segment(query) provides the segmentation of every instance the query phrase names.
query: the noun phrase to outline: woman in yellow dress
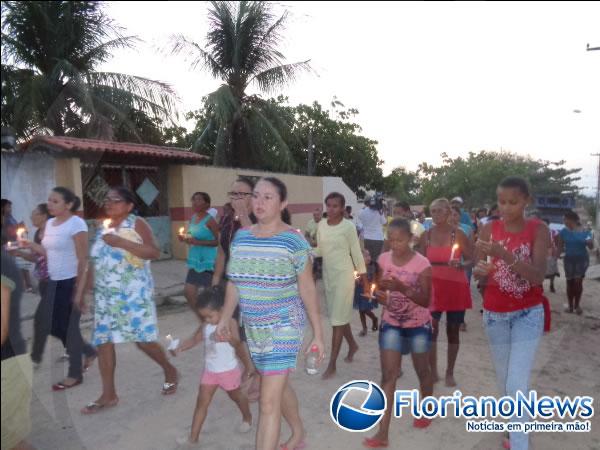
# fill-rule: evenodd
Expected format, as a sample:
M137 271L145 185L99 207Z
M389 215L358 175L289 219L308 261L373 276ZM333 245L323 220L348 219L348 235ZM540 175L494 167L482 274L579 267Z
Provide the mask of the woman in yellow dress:
M329 194L325 200L327 211L327 220L320 220L317 235L317 254L323 257L323 275L328 313L333 330L332 335L332 348L329 364L321 378L328 379L335 375L337 358L339 354L343 338L348 342L349 350L345 362L352 362L354 354L358 351L358 346L352 334L350 323L353 313L353 300L355 284L355 272L361 274L365 288L367 284L366 275L366 269L355 227L352 222L344 218L345 199L342 194L335 192Z

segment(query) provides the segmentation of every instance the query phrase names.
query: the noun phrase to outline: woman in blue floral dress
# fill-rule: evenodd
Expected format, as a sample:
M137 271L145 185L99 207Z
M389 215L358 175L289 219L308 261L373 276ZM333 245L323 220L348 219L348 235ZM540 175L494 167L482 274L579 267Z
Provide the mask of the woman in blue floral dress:
M81 412L85 414L92 414L110 406L115 406L118 402L114 379L116 359L114 345L122 343L135 342L138 347L163 368L165 375L162 394L173 394L177 388L177 370L171 365L163 348L158 342L158 333L156 309L153 299L153 280L150 268L150 260L158 258L160 253L150 227L144 220L131 213L136 203L133 194L125 188L113 188L107 194L104 200L104 208L110 222L109 228L100 227L94 244L91 251L91 258L93 270L88 278L88 286L93 285L95 304L95 321L93 341L97 348L103 391L99 399L86 405Z

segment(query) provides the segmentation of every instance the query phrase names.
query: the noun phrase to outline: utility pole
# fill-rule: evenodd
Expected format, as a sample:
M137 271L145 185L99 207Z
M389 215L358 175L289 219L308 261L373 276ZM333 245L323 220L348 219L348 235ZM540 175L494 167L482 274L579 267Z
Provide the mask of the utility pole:
M596 253L598 257L600 250L600 153L592 154L592 156L598 157L598 178L597 182L596 203L596 231L595 235L596 239ZM592 48L588 42L586 49L588 51L600 51L600 46L593 47Z
M314 150L312 128L313 127L309 127L308 142L308 143L307 174L309 176L313 176L314 166L313 162Z
M596 235L597 245L600 245L600 153L590 155L593 156L598 157L598 170L597 177L596 198L596 231Z

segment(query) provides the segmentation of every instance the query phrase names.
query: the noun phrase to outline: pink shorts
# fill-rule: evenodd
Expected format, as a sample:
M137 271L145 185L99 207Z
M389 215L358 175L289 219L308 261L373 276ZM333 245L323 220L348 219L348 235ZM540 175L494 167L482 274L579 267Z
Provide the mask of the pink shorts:
M240 388L242 372L239 366L237 368L224 372L212 372L205 369L201 378L201 384L208 385L217 385L226 391L231 391Z

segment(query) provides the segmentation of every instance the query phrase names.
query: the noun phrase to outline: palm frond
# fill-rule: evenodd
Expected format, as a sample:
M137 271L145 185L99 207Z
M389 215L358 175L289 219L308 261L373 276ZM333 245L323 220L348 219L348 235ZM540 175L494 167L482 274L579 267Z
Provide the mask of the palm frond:
M288 146L282 138L279 132L262 112L259 108L252 108L248 111L247 118L247 130L254 153L262 154L263 164L267 164L272 169L276 170L291 171L294 167L294 163L293 156Z
M227 123L232 124L237 113L239 115L240 103L232 91L231 87L227 85L223 85L215 91L207 96L207 104L213 112L215 118L220 125Z
M222 66L214 59L210 53L203 49L195 42L191 41L181 34L178 34L171 36L171 53L175 55L184 54L190 62L190 67L194 69L199 65L208 69L213 77L218 78L223 78L226 76L226 72Z
M166 83L137 76L111 72L88 72L86 75L88 83L92 86L98 86L103 85L112 87L114 89L130 92L140 106L150 107L153 113L159 116L168 117L176 113L176 102L178 99L174 91L170 85Z
M310 59L302 62L287 64L282 65L268 69L254 76L249 82L255 81L261 90L267 92L272 92L281 87L291 82L295 81L300 71L309 71L311 68L309 63Z

